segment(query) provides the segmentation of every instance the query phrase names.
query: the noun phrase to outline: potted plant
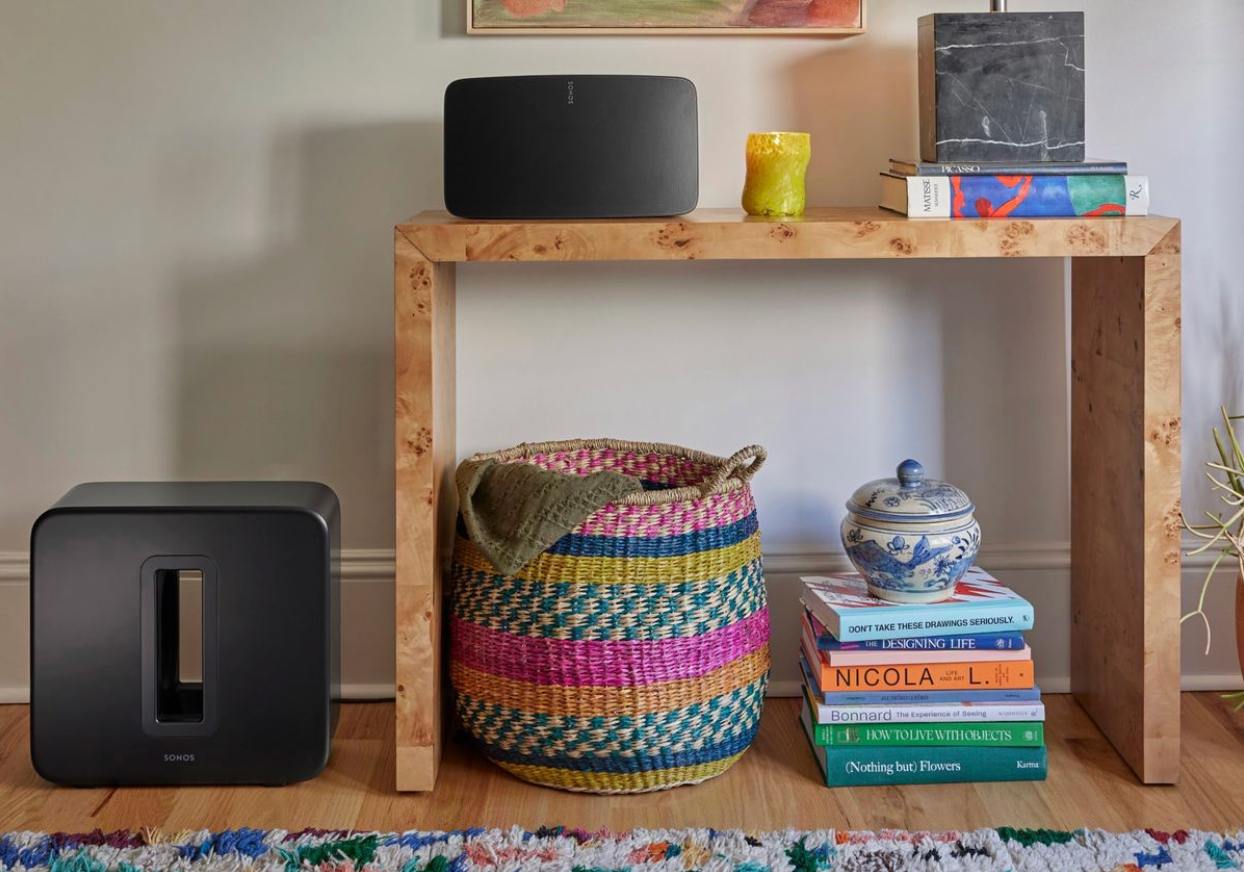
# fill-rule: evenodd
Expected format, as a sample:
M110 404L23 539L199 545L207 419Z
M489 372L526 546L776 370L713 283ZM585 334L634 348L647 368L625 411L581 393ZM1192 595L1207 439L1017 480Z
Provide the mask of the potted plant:
M1184 515L1183 524L1192 535L1204 541L1189 552L1190 556L1213 550L1218 552L1205 577L1196 609L1182 617L1181 623L1198 615L1204 623L1207 635L1206 654L1210 649L1212 638L1210 621L1204 610L1206 593L1215 573L1224 560L1231 559L1237 563L1237 578L1235 602L1235 615L1238 655L1242 672L1244 672L1244 451L1234 429L1234 421L1244 420L1244 415L1231 416L1222 408L1223 434L1216 426L1212 431L1219 461L1207 461L1206 475L1227 510L1214 512L1206 510L1207 523L1193 524ZM1244 691L1223 695L1236 703L1236 709L1244 708Z

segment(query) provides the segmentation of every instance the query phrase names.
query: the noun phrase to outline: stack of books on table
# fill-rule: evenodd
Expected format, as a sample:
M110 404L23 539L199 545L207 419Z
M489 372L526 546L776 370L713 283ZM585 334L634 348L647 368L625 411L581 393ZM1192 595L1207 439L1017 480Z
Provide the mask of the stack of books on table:
M935 163L891 159L889 171L882 174L881 207L913 217L970 218L1103 217L1149 214L1149 184L1146 176L1130 175L1125 162L1092 160L1073 162L1003 162Z
M801 664L805 681L801 720L828 786L984 781L1044 780L1047 770L1043 702L1035 685L1031 651L1022 636L1034 623L1033 606L976 566L961 579L952 598L928 605L896 605L871 596L863 579L856 573L802 579L803 625Z

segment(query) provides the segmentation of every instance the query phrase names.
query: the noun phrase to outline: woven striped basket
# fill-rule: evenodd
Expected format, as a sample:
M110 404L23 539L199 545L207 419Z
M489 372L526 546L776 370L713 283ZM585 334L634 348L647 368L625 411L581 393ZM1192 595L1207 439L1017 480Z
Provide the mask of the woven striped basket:
M522 445L487 457L579 475L610 469L640 478L646 490L602 508L513 576L502 576L460 531L454 550L451 633L451 674L459 720L492 761L525 780L569 790L602 793L645 792L700 782L726 771L750 745L758 725L769 671L769 622L755 506L748 482L766 458L762 448L753 445L725 458L664 444L593 440Z

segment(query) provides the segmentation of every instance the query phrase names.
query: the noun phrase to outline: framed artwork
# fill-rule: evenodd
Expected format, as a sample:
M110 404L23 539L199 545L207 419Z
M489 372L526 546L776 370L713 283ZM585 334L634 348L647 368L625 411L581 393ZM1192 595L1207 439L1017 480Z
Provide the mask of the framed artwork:
M467 0L467 33L478 35L642 35L665 34L692 35L851 35L865 32L864 0Z

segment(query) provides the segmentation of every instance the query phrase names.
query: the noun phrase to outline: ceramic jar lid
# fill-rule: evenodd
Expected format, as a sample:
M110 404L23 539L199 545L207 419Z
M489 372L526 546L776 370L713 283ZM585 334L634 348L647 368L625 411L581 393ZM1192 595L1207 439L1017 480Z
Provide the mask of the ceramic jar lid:
M907 459L897 467L896 477L874 480L857 489L847 503L847 510L865 519L884 521L916 523L951 520L968 516L974 511L974 506L965 492L946 482L926 479L924 467L917 460Z

